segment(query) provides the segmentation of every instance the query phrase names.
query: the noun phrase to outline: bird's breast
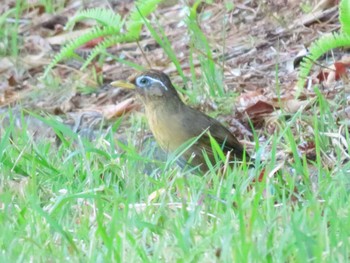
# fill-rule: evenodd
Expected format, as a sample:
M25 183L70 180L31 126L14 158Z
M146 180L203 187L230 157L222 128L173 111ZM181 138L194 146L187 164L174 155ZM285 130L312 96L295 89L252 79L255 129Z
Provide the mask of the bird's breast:
M185 126L183 128L182 116L176 113L172 112L168 112L166 108L154 110L146 108L146 113L150 128L156 140L163 150L171 152L175 150L188 140L192 138L192 136L186 132Z

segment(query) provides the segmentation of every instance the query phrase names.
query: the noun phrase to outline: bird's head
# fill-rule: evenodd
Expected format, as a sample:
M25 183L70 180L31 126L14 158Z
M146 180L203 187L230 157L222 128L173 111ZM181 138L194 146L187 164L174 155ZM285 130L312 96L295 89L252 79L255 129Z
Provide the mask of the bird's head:
M154 101L165 100L174 99L172 98L178 99L178 95L168 76L164 73L160 71L154 70L150 70L140 73L136 74L129 77L127 81L114 81L110 84L113 86L128 89L135 89L136 91L144 102Z

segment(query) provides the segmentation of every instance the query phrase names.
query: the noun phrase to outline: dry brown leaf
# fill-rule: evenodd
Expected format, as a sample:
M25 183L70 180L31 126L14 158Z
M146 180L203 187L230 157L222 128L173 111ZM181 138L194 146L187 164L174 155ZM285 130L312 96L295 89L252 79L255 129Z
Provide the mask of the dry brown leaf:
M44 66L49 64L51 60L48 58L46 56L44 52L41 53L37 55L28 55L22 58L21 60L23 63L22 65L28 70L38 67Z
M274 111L276 109L270 104L259 100L257 103L247 108L245 111L249 116L249 117L254 118L259 116L268 114Z
M321 0L314 8L311 13L318 11L322 11L326 9L330 8L337 5L337 1L339 0Z
M80 48L84 48L91 49L95 47L101 43L104 39L104 37L99 37L94 39L93 39L89 41L80 47Z
M300 100L292 98L281 98L280 100L276 98L273 98L272 100L272 104L275 108L279 108L289 113L293 113L297 112L300 108L304 108L308 105L310 101L304 100Z
M8 85L14 87L18 84L18 82L15 76L13 75L11 75L8 79Z
M90 108L90 110L94 110L99 112L108 120L110 120L114 118L119 117L130 111L134 109L139 105L135 103L135 99L134 98L130 98L121 102L116 105L107 105L96 107Z
M334 64L328 67L323 69L317 74L316 78L317 78L319 82L323 82L325 86L329 86L336 81L340 79L346 79L348 78L347 73L347 69L350 65L350 64L347 58L346 62L340 61L334 62Z
M283 107L286 112L293 113L297 112L300 108L304 108L308 106L309 105L309 101L302 101L296 100L292 99L294 100L288 100L284 105L284 107Z
M2 93L0 93L0 104L1 106L8 105L15 102L16 101L20 98L19 94L12 89L7 89Z
M74 31L63 34L62 34L47 38L48 43L52 45L62 45L66 43L67 43L67 41L73 40L82 35L87 33L91 31L91 28L84 28L86 29L78 30Z
M259 101L267 101L268 99L263 95L262 95L260 91L256 90L255 91L251 91L247 92L241 94L237 99L236 107L242 111L254 105Z
M298 145L298 148L300 152L302 155L306 155L306 158L310 160L315 160L316 156L316 149L314 141L306 141L308 142L304 142Z
M55 30L57 25L59 25L63 26L67 23L68 19L66 16L59 15L55 15L48 20L42 23L41 24L42 27L47 29L54 30Z

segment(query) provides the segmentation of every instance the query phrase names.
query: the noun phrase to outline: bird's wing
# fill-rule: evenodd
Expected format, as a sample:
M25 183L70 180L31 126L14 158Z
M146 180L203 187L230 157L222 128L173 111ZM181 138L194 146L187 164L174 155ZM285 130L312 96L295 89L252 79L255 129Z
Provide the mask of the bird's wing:
M207 129L208 133L205 133L198 139L197 144L206 151L209 157L213 159L213 151L212 146L210 142L210 135L214 138L221 147L225 154L229 151L231 151L231 159L236 159L241 160L243 157L245 151L243 146L229 130L216 120L206 115L201 112L191 109L193 111L192 116L196 116L196 120L193 121L192 129L193 129L194 136L197 136ZM250 159L248 153L245 153L247 161Z

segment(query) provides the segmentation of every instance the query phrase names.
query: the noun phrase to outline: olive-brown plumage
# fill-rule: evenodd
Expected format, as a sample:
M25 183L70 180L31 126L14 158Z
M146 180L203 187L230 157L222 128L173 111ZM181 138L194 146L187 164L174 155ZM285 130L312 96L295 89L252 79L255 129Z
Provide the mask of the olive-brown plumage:
M185 143L192 139L202 135L188 150L183 153L179 165L184 166L191 158L191 165L199 166L202 171L208 170L204 157L204 150L214 166L215 160L209 135L213 137L222 147L225 154L230 152L230 161L242 160L244 153L248 161L250 156L244 150L242 145L228 129L224 127L221 123L199 111L185 105L179 97L168 76L164 72L153 70L149 70L136 75L129 78L129 83L117 81L112 83L112 85L124 88L135 88L145 107L145 111L149 124L151 130L156 140L163 150L169 152L173 152Z

